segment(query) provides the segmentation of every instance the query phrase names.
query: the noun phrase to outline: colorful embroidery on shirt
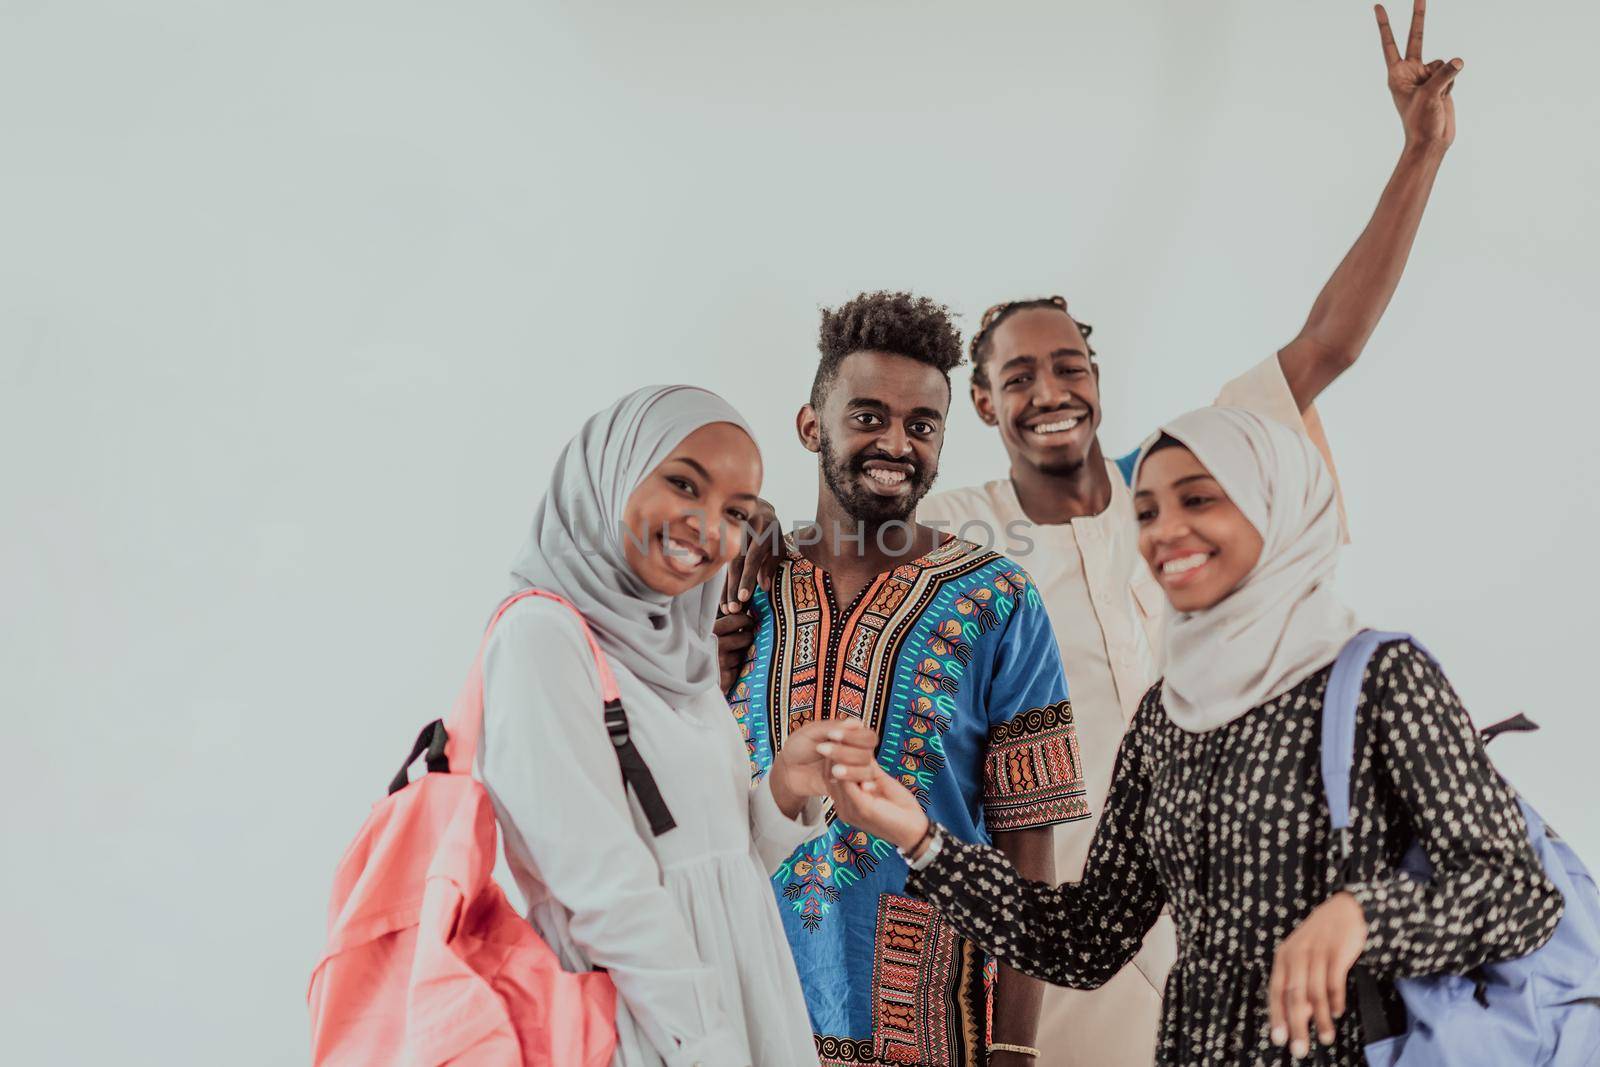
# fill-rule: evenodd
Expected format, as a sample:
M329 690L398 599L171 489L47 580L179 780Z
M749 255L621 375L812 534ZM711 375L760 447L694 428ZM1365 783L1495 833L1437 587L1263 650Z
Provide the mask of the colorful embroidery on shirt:
M986 825L991 833L1086 818L1089 814L1084 776L1069 700L1041 708L1031 709L991 729L985 764L984 808Z
M959 935L926 902L887 893L880 899L871 995L874 1011L873 1038L859 1039L829 1035L813 1035L820 1067L882 1067L903 1064L919 1067L968 1067L987 1062L985 1050L992 1037L991 997L996 971L992 961Z
M943 1067L951 1063L951 1050L943 1043L950 1030L948 1020L960 948L954 928L941 920L933 907L924 901L885 893L880 897L872 987L874 1053L886 1061Z
M1039 603L1039 594L1025 574L995 553L953 538L922 558L882 575L836 617L826 575L795 554L784 565L771 602L776 620L764 710L747 684L748 665L733 695L735 718L754 735L765 734L775 751L790 731L815 719L848 715L860 718L880 736L879 762L927 808L931 783L948 763L941 738L951 725L961 681L971 663L974 641L997 626L1022 602ZM805 929L815 931L841 895L893 850L888 844L833 817L831 803L825 802L829 830L803 847L773 875L782 897L801 918ZM756 741L746 743L759 774L771 761L755 755ZM765 710L764 729L749 724Z
M756 647L728 695L757 778L766 772L792 731L810 721L856 716L878 736L878 763L907 787L927 812L964 840L985 840L986 762L994 726L1021 708L1045 709L1067 698L1053 634L1036 588L1014 561L953 537L925 556L876 576L848 605L837 602L830 579L791 546L770 590L757 592L750 609L757 620ZM987 1022L983 954L962 940L952 985L937 976L951 973L949 961L904 957L874 985L886 947L879 940L880 906L903 897L907 866L888 843L843 820L824 801L825 829L789 856L772 876L782 918L800 974L822 1064L897 1064L939 1048L931 1062L982 1063ZM900 943L910 936L917 916L890 909L891 929ZM874 1051L873 1039L881 1009L888 1044ZM945 934L924 934L922 946L949 945ZM929 1005L908 1017L902 1005L912 1001ZM1033 759L1048 766L1047 738ZM1048 807L1029 794L1030 812Z
M814 1042L819 1061L819 1067L857 1067L879 1064L878 1059L874 1053L871 1039L858 1040L845 1037L814 1035Z

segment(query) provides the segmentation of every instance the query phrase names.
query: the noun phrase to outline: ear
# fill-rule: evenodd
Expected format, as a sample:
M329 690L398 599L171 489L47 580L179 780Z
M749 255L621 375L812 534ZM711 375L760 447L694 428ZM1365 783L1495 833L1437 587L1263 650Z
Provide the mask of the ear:
M982 422L991 427L998 426L998 418L990 390L974 378L970 385L970 397L975 410Z
M796 431L801 444L811 453L820 453L821 448L820 435L820 418L816 410L808 403L800 408L796 418Z

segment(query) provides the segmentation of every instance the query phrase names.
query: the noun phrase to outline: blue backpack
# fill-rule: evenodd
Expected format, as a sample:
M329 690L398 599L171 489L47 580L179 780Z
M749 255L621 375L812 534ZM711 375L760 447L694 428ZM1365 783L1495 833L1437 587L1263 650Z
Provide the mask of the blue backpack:
M1395 980L1407 1017L1402 1021L1388 1019L1375 977L1358 965L1352 972L1370 1067L1594 1067L1600 1063L1600 889L1571 848L1519 797L1533 851L1564 899L1564 912L1549 942L1522 958L1484 965L1467 976L1443 975ZM1403 638L1428 653L1408 634L1368 631L1352 637L1336 659L1324 698L1321 734L1321 767L1332 826L1346 863L1350 856L1350 774L1355 750L1357 701L1368 662L1379 644ZM1432 878L1432 868L1420 844L1413 844L1400 864L1401 872L1423 880ZM1520 715L1480 731L1486 742L1501 733L1538 728Z

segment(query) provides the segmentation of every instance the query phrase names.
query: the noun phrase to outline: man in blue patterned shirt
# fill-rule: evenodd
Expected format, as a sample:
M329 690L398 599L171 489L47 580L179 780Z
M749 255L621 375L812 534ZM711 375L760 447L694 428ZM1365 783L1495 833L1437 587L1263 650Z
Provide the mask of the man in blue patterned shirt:
M1051 825L1089 817L1068 694L1052 628L1034 584L1018 565L998 553L915 522L915 509L936 475L950 395L948 372L961 360L960 342L944 308L906 294L873 293L823 315L817 378L796 423L803 445L819 456L818 522L787 537L771 590L756 592L749 608L755 639L727 695L759 777L790 731L816 719L853 716L879 734L878 762L910 788L933 817L962 839L997 844L1027 876L1052 881ZM1004 968L995 969L922 902L904 896L907 865L890 845L832 816L824 833L797 850L774 876L774 887L802 980L822 1063L1015 1064L1028 1063L1043 989L1037 982Z

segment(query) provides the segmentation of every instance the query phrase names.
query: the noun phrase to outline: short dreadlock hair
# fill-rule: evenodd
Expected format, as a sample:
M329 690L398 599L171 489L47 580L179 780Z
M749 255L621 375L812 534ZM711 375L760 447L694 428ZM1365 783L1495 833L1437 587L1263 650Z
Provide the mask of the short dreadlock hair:
M1088 340L1093 331L1093 326L1073 317L1068 310L1066 298L1057 295L1047 297L1033 298L997 304L987 309L980 321L979 327L971 339L972 374L974 383L986 388L988 384L983 364L990 354L993 332L1013 314L1019 311L1037 308L1052 308L1060 311L1075 323L1088 346L1088 354L1092 359L1097 354Z
M950 372L963 361L961 340L947 307L926 298L903 292L876 291L862 294L834 310L822 310L818 346L822 357L811 390L810 405L819 410L830 391L844 359L853 353L870 350L901 355L940 370L948 385Z

